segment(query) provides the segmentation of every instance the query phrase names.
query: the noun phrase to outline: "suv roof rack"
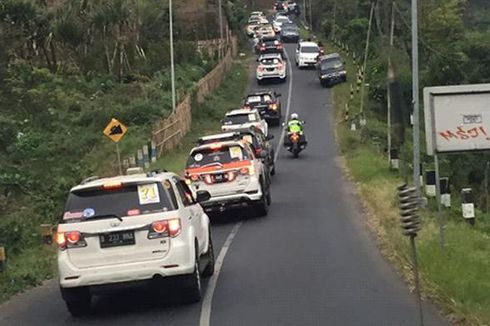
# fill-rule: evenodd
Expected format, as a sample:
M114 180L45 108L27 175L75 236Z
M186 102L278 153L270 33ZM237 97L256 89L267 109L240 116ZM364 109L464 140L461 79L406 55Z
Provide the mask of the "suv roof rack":
M82 180L81 185L82 183L82 185L95 180L96 180L100 178L97 176L92 176L88 177Z

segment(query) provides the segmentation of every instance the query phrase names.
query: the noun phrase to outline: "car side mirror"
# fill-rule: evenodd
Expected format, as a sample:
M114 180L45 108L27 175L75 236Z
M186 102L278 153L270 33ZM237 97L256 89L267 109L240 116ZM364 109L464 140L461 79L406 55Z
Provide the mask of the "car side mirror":
M269 140L270 140L274 139L274 135L270 134L269 134L266 139Z
M196 194L196 202L201 203L207 201L211 198L211 196L209 192L204 190L198 190Z

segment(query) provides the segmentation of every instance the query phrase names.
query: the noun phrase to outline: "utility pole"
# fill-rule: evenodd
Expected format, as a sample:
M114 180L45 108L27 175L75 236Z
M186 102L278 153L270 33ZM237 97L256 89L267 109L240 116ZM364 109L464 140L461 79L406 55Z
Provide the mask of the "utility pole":
M364 57L363 70L362 82L361 89L361 98L360 113L362 118L364 115L364 105L365 81L367 73L366 69L367 65L368 52L369 48L370 40L370 36L372 23L374 11L375 2L372 2L371 5L369 22L367 34L366 44Z
M388 61L388 70L387 75L388 73L387 102L387 144L388 160L389 166L391 163L391 140L392 142L391 133L391 110L392 112L391 104L392 100L391 87L395 79L395 76L391 58L392 58L392 52L394 43L394 39L395 11L394 2L392 2L391 24L390 31L390 47Z
M421 194L420 183L420 141L419 118L419 69L418 36L418 0L411 0L412 17L412 83L413 105L413 177L414 185L416 190L416 194L420 198Z
M170 46L171 68L171 77L172 99L172 112L174 113L176 110L176 100L175 79L175 73L174 52L173 30L173 21L172 4L172 0L169 0L169 18L170 40Z
M313 27L312 24L312 0L310 0L309 3L309 25L311 31Z
M306 7L306 0L303 0L303 7L304 21L305 25L307 24L306 13L307 8Z
M336 24L336 18L337 4L337 0L334 0L333 15L333 22L332 26L331 39L334 40Z
M222 44L224 36L223 27L223 23L222 8L222 4L221 0L218 0L219 14L220 33L219 51L219 58L221 58L222 54Z

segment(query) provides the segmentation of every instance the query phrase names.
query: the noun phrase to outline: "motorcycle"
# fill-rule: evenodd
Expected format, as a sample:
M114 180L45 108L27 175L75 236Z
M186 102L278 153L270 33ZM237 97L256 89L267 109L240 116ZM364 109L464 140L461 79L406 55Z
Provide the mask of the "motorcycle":
M298 158L301 151L306 148L306 142L300 134L296 132L293 132L288 134L289 142L289 144L285 144L286 147L288 151L292 153L294 158Z

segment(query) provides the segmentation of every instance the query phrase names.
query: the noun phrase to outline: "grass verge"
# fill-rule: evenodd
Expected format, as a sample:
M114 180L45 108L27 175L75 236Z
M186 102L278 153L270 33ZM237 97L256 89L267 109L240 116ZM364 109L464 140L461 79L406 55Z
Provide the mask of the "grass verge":
M193 120L191 130L184 138L181 145L165 155L154 164L154 168L164 168L170 171L179 172L183 170L189 151L193 147L198 136L219 131L220 121L226 111L239 105L243 97L248 81L248 60L235 60L233 67L227 74L220 88L215 91L203 104L193 106ZM44 280L52 278L56 275L56 262L55 258L56 250L55 246L41 246L37 245L9 257L6 268L0 275L0 303L5 302L13 295L23 291L27 288L39 285Z
M422 212L423 224L422 230L417 238L417 242L424 296L437 303L446 317L457 324L466 325L490 325L490 243L488 234L480 227L473 228L462 222L453 211L447 211L445 234L446 245L443 252L440 247L439 228L435 220L434 203L430 202L428 208ZM386 128L386 124L375 116L368 116L367 129L350 131L350 123L344 121L345 106L349 101L349 113L351 119L358 112L360 97L358 92L350 103L350 83L355 86L356 69L348 55L343 53L347 60L348 82L337 86L333 89L337 123L336 128L337 138L344 161L346 172L358 185L359 194L368 214L368 223L378 237L381 250L394 264L401 275L412 286L412 276L408 240L402 236L400 231L396 193L396 187L404 181L399 172L389 171L387 160L373 141L372 135L382 133ZM329 48L342 52L330 44Z

